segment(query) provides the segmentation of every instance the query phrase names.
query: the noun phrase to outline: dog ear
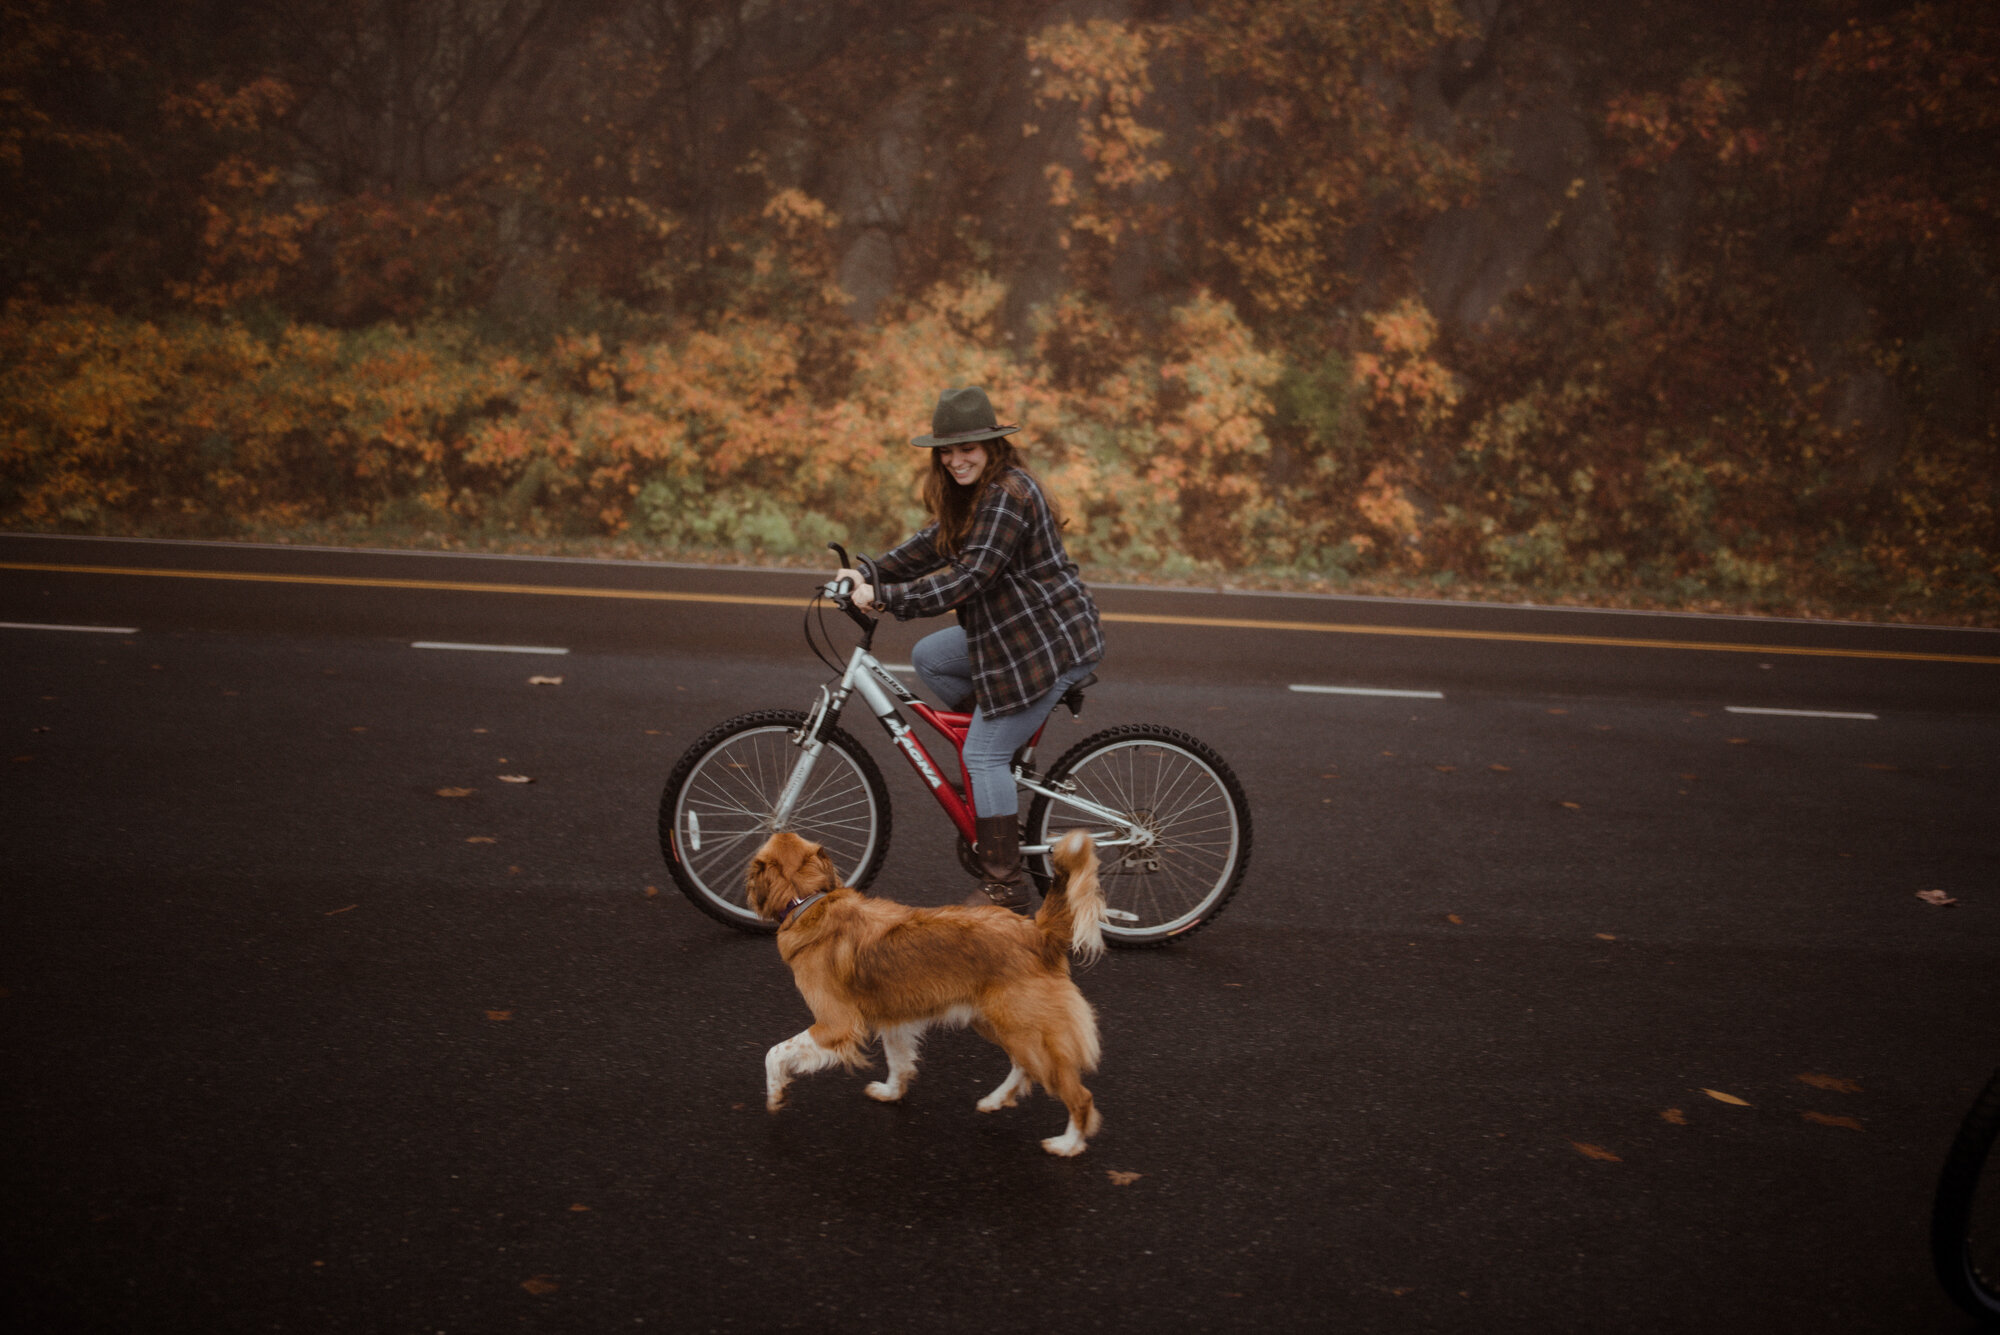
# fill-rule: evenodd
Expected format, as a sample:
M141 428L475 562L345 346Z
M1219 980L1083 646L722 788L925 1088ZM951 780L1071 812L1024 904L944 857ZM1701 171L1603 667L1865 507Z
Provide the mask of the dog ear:
M767 903L772 879L771 866L761 853L751 861L747 874L747 900L750 907L761 917L769 917Z
M822 847L815 846L811 860L823 877L823 890L830 891L839 888L841 884L838 872L834 864Z

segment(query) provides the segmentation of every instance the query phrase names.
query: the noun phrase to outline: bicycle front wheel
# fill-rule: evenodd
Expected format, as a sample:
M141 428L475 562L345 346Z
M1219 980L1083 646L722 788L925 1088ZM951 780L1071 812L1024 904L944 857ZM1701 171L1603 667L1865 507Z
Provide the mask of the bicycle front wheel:
M1110 916L1104 932L1108 944L1123 947L1153 947L1196 931L1216 918L1237 890L1248 866L1252 830L1248 802L1233 771L1213 749L1185 733L1162 727L1135 725L1111 728L1087 738L1065 753L1048 772L1047 784L1074 799L1108 810L1149 837L1141 847L1100 847L1100 878ZM1039 794L1029 810L1024 843L1051 844L1073 828L1102 837L1113 832L1107 822L1074 802ZM1036 879L1046 887L1050 869L1045 855L1033 858Z
M671 773L661 799L658 826L662 851L677 887L703 912L730 926L751 933L773 933L775 926L759 918L746 901L749 862L776 827L776 805L803 752L793 741L808 717L800 711L760 711L720 723L689 747ZM785 827L825 848L845 885L865 887L877 873L886 851L890 828L890 803L886 785L872 757L844 729L832 729Z
M1996 1072L1968 1113L1958 1133L1941 1174L1934 1205L1932 1225L1932 1253L1938 1277L1948 1293L1964 1310L1988 1323L2000 1325L2000 1166L1991 1153L2000 1131L2000 1072Z

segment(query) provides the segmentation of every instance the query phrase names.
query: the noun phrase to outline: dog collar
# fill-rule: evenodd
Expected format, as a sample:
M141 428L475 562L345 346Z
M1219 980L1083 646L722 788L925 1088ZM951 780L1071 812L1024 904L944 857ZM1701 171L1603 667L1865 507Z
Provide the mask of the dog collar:
M777 923L778 927L782 928L793 914L801 911L826 897L826 892L822 891L806 898L794 898L781 913Z

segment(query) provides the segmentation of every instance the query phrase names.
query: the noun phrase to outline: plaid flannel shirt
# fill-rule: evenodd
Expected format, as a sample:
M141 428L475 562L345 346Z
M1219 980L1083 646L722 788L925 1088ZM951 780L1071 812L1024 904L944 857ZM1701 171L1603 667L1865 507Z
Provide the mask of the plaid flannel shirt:
M935 522L878 560L877 603L901 620L939 615L955 608L966 634L974 670L975 700L990 718L1022 712L1047 695L1065 669L1102 660L1103 641L1097 608L1063 545L1049 505L1030 475L1014 468L994 480L982 496L962 548L947 560L937 551Z

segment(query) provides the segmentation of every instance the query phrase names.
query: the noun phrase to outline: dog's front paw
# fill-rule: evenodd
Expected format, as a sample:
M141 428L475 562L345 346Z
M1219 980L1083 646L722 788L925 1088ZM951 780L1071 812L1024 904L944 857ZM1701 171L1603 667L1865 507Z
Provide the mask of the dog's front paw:
M1070 1131L1060 1136L1044 1139L1041 1143L1047 1153L1061 1157L1073 1157L1082 1153L1088 1144L1082 1136Z
M979 1100L976 1105L977 1112L990 1113L1017 1106L1018 1096L1013 1093L1004 1093L996 1092Z
M767 1094L766 1105L767 1111L774 1113L781 1111L786 1104L786 1090L782 1087L770 1090Z
M900 1086L877 1080L865 1086L864 1091L868 1097L880 1102L897 1102L903 1097L904 1091Z

